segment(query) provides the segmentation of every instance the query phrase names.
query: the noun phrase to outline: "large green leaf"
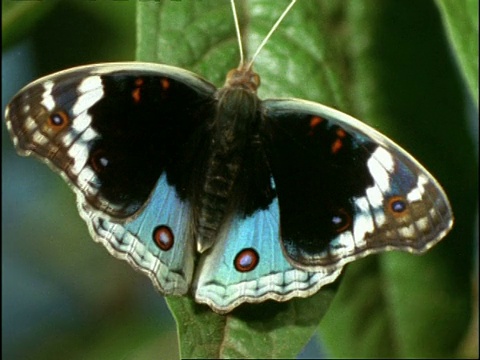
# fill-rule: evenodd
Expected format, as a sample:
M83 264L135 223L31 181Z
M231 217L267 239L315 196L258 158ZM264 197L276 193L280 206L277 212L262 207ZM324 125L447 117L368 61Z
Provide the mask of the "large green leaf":
M182 356L188 358L293 358L301 351L314 332L332 299L334 292L331 288L323 290L311 297L304 299L295 299L285 303L276 303L271 301L254 305L244 305L227 315L217 315L208 308L195 304L190 298L168 298L169 306L177 321Z
M479 95L478 88L478 61L479 21L478 17L479 13L479 3L475 0L466 0L462 1L452 0L436 0L442 16L443 23L455 56L459 64L462 73L468 85L469 89L478 108L478 99Z

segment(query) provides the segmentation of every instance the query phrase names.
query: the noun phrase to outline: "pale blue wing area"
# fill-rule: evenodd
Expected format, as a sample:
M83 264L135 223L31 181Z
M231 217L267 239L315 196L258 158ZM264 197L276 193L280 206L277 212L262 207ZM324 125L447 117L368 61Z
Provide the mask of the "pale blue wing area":
M285 258L280 242L279 213L278 202L276 198L267 209L258 211L246 218L235 218L224 236L220 238L211 250L203 254L196 271L193 289L196 302L207 304L219 313L227 313L243 302L258 303L268 299L279 301L285 301L295 297L306 297L311 295L327 284L332 282L340 275L341 269L324 268L316 272L308 272L294 268ZM254 249L259 257L259 262L253 270L240 273L235 266L237 255L246 249Z
M187 293L192 279L194 253L193 242L188 233L188 223L190 216L190 209L188 205L177 197L175 189L168 184L164 173L159 180L147 204L137 217L127 222L116 222L107 219L97 212L88 207L79 193L78 203L81 216L87 223L91 234L95 241L102 243L113 256L125 260L134 268L148 275L157 289L163 294L180 295ZM156 228L162 225L168 226L174 236L173 246L168 250L160 249L152 238Z

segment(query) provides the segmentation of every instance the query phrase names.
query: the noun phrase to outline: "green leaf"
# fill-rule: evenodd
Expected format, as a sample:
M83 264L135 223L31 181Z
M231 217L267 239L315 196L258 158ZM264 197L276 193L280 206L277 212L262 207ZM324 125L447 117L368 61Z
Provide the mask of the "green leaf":
M47 15L54 7L58 1L52 0L47 2L29 1L22 1L2 0L2 48L5 49L13 45L18 41L29 34L38 21Z
M176 318L179 334L181 354L186 358L293 358L300 352L316 330L319 320L324 314L334 295L334 290L324 288L314 296L304 299L295 299L285 303L279 303L271 301L252 305L243 305L227 315L219 315L212 312L208 307L199 305L189 298L168 298L169 306Z
M127 1L116 1L114 7L107 1L95 1L72 0L59 3L48 16L40 20L35 30L32 34L34 45L38 47L36 58L37 63L45 74L73 66L97 62L133 60L135 47L135 3Z
M471 94L478 108L478 100L479 96L478 87L478 44L479 32L478 27L479 21L478 17L479 11L479 5L477 0L466 0L462 1L450 0L435 0L440 10L447 35L463 75L468 85Z

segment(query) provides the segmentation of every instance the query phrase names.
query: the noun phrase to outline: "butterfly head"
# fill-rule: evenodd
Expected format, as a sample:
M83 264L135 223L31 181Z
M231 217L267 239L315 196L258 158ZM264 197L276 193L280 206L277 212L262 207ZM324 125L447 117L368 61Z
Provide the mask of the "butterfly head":
M269 32L255 51L249 62L245 62L239 23L234 0L231 0L231 5L238 42L240 57L240 63L239 67L230 71L227 75L225 86L225 88L231 88L244 89L255 93L260 85L260 76L251 69L257 56L268 41L283 19L293 6L296 0L291 0L291 3L287 7Z
M260 78L258 74L254 72L251 68L245 65L238 68L233 69L229 71L226 78L225 87L241 88L255 93L260 85Z

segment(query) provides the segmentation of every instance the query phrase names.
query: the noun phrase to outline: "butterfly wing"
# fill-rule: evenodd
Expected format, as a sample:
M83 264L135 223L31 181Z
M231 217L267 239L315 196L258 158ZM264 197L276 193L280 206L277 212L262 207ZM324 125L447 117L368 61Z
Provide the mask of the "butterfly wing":
M127 222L117 222L101 216L97 211L93 211L87 203L78 203L80 214L87 224L91 234L95 241L102 243L113 256L127 261L135 268L148 275L157 289L163 294L182 295L188 292L192 280L194 261L194 252L193 241L189 241L188 222L190 215L190 208L186 202L180 200L174 187L168 184L166 176L164 173L157 184L148 204L142 209L141 213L132 220Z
M219 313L226 313L242 303L246 302L257 303L270 299L278 301L285 301L295 297L305 297L313 294L323 286L334 281L340 275L341 269L323 268L315 272L309 272L295 268L288 262L282 252L280 241L279 211L277 198L275 198L268 208L263 210L258 210L250 216L234 218L226 233L221 235L213 247L202 256L196 270L193 289L196 302L207 304Z
M6 121L18 152L23 155L35 154L63 176L75 191L80 202L87 202L92 209L101 211L103 215L115 218L127 218L135 214L146 202L161 174L166 170L169 182L174 183L179 192L184 187L179 175L191 167L186 159L193 157L184 153L185 145L193 135L199 132L212 111L212 97L216 90L214 86L188 71L163 65L139 63L109 63L74 68L37 80L20 91L6 108Z
M169 294L183 294L187 292L192 277L194 257L189 222L190 211L183 192L195 154L186 144L203 137L202 130L213 109L213 98L216 87L185 70L162 65L139 63L110 63L69 69L38 80L21 90L7 107L6 121L18 152L23 155L34 154L61 174L75 192L80 213L95 240L103 243L114 256L126 260L136 268L148 274L161 292Z
M272 139L269 160L276 187L280 211L281 242L284 253L293 264L308 271L318 271L326 267L341 268L344 264L369 254L394 249L417 253L424 252L443 238L453 224L453 217L447 197L437 181L411 156L388 138L350 116L320 104L294 99L288 100L268 100L264 102L265 116L271 127Z

